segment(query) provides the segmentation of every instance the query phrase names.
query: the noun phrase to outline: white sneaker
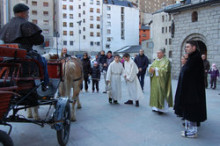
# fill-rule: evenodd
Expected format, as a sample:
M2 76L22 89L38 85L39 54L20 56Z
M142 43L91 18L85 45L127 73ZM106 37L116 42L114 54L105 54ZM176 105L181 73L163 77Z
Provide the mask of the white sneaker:
M196 138L197 137L197 133L186 130L187 131L181 131L181 136L189 138Z

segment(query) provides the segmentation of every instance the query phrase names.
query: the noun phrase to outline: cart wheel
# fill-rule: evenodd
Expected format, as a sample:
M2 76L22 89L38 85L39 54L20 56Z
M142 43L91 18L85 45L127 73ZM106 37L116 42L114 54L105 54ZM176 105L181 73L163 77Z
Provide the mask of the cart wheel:
M13 142L9 135L5 132L0 130L0 144L3 144L3 146L13 146Z
M64 113L63 116L64 114L63 120L64 118L63 129L58 131L57 132L57 137L58 141L61 146L66 146L67 143L69 138L70 129L71 119L70 109L70 105L68 102L65 107Z

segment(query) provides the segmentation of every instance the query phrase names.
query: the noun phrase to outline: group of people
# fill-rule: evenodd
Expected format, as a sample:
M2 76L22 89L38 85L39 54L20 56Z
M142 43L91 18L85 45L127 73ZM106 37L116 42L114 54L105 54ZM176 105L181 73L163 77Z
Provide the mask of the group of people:
M110 104L118 104L118 102L122 97L121 77L125 78L128 94L129 92L129 100L124 103L127 104L135 104L138 108L139 104L139 100L143 98L144 80L147 69L150 74L150 81L151 85L150 96L150 106L152 107L152 111L162 114L168 111L168 108L173 106L172 88L171 81L171 64L168 58L166 58L164 50L160 49L157 53L157 60L156 58L148 68L149 61L143 50L140 50L139 55L135 57L134 62L128 53L123 54L123 61L120 61L121 57L117 54L113 56L111 50L106 55L104 51L101 51L92 68L88 54L84 53L82 60L84 79L84 85L85 91L88 91L88 87L89 77L92 76L92 91L96 91L99 92L99 83L101 72L103 73L106 87L104 93L108 93L109 101ZM182 66L179 77L174 103L174 108L175 114L185 120L185 130L180 134L185 137L197 137L197 126L207 119L206 106L206 99L205 88L208 87L207 78L207 74L211 73L211 88L216 89L216 80L219 75L219 72L214 63L211 69L209 69L209 63L206 59L205 55L202 56L198 50L197 45L195 41L189 41L186 43L185 50L186 54L182 58ZM31 54L36 54L37 58L44 68L45 79L44 80L46 85L48 82L48 78L45 60L38 54L33 52L32 46L42 44L44 39L41 33L42 31L34 24L28 21L28 12L29 8L23 4L17 4L14 8L15 17L7 24L3 28L0 32L0 39L7 43L18 43ZM63 49L63 57L67 57L67 49Z

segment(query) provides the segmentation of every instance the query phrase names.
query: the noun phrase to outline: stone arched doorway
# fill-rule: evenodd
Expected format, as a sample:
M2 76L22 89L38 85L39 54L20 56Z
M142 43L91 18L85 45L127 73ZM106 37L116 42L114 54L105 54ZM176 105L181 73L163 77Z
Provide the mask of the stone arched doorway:
M182 50L181 53L181 57L184 53L185 55L185 46L187 41L189 40L193 40L197 42L198 48L198 50L202 53L200 54L205 54L207 57L207 48L206 41L207 43L205 36L195 33L197 34L192 34L186 37L182 43L181 50Z

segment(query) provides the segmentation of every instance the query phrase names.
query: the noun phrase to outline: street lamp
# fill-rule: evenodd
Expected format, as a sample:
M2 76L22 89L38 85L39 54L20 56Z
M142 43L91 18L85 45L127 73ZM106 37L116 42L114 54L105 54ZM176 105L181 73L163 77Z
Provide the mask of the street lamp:
M56 32L56 44L57 52L57 56L59 56L58 53L58 37L60 36L59 32Z
M80 28L82 21L83 20L81 20L77 22L79 26L79 52L80 50L80 36L81 32Z

